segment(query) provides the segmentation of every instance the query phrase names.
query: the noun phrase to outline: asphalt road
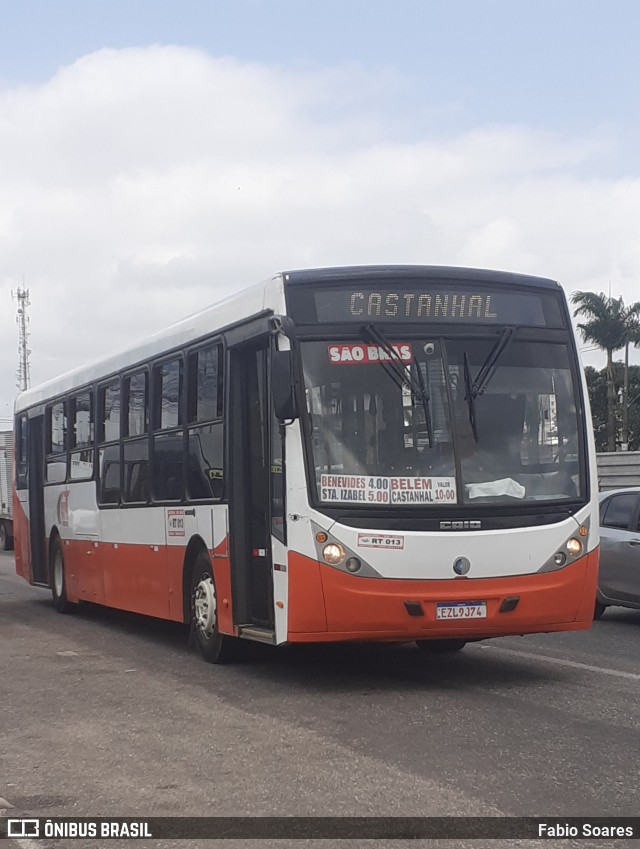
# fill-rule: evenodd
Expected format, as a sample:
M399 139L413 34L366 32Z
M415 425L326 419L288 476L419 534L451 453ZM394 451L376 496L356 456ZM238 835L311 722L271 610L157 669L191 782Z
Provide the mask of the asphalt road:
M184 627L87 605L67 617L54 612L48 591L31 587L15 576L12 555L0 552L0 798L12 805L11 816L450 816L632 816L640 814L638 784L640 753L640 613L611 608L590 632L503 639L469 646L456 656L425 656L412 646L349 646L259 649L251 659L235 666L207 666L187 645ZM186 846L188 842L155 842L153 846ZM52 845L82 846L82 841Z

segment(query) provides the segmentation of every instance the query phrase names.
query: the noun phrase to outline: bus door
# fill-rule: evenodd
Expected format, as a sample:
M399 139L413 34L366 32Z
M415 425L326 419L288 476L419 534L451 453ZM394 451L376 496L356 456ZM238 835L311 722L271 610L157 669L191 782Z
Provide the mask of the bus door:
M44 498L44 416L40 415L28 419L27 473L30 526L29 534L31 555L32 583L37 584L44 584L48 586L49 580L45 541Z
M229 529L234 619L240 635L273 643L274 627L273 581L271 546L269 427L269 403L267 373L269 338L265 336L230 348L230 383L229 450L230 475L229 480Z

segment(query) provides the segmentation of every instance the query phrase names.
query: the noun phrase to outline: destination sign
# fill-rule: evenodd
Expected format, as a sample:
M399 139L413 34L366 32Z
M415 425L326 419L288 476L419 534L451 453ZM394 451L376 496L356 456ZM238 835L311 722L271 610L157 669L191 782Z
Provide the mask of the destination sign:
M483 325L492 324L509 324L537 327L564 327L562 315L555 293L504 290L500 289L439 286L435 283L419 288L364 287L329 287L309 289L300 288L289 293L291 316L300 323L333 323L350 322L373 323L379 322L448 323Z

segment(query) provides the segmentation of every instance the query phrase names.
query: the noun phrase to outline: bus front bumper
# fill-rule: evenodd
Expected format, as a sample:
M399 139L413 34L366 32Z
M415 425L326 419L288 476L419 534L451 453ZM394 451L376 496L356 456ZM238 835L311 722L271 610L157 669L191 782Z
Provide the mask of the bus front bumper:
M294 552L289 555L289 617L288 642L371 640L399 641L461 638L469 640L531 633L588 629L592 624L597 584L598 553L597 549L558 571L496 578L436 580L409 580L361 578L337 570ZM438 605L459 603L484 602L486 615L482 618L456 619L439 619L437 613Z

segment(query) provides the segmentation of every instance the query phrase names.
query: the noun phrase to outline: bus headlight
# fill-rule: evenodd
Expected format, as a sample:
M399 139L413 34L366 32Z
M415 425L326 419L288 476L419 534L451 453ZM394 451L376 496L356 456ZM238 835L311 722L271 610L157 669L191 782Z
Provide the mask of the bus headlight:
M345 559L345 550L339 543L329 543L324 548L322 553L325 561L331 565L338 565Z
M567 550L572 557L576 557L581 554L583 547L582 542L576 537L569 539L566 545Z
M567 557L565 553L560 551L554 555L554 561L557 566L561 567L566 563Z

